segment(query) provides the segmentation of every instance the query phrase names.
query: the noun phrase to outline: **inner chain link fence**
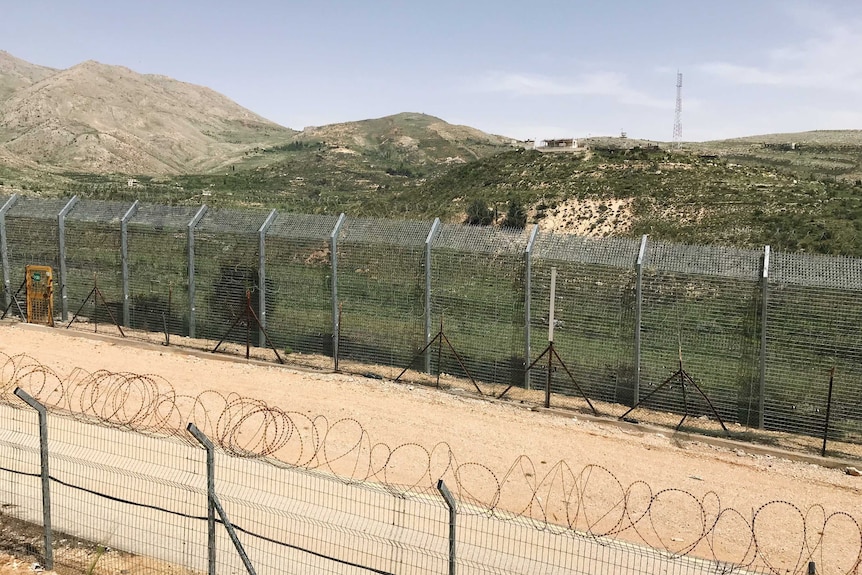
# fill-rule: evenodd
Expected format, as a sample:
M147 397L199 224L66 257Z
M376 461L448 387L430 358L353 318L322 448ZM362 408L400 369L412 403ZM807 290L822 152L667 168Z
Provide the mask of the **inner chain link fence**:
M213 349L222 339L232 353L243 347L273 347L292 362L388 377L410 367L413 379L425 372L475 380L475 391L554 406L588 409L587 400L602 414L723 434L720 424L740 436L792 431L812 450L826 437L832 454L857 454L862 438L862 260L714 246L688 246L642 239L577 237L536 231L487 228L426 221L404 221L283 213L262 209L209 210L205 207L174 207L125 202L7 196L0 198L0 228L4 240L2 301L9 315L23 314L25 264L51 265L55 271L55 313L65 323L80 308L74 328L108 330L112 315L130 336ZM549 312L552 269L556 278L553 318ZM549 370L548 335L553 323L554 353ZM104 302L90 295L96 285Z

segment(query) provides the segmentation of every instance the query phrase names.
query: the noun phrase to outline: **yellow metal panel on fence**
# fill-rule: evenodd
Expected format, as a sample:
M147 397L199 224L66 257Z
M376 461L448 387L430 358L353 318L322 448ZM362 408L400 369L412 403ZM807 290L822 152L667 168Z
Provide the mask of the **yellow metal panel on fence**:
M27 306L27 323L38 323L53 326L53 272L51 266L29 265L25 267Z

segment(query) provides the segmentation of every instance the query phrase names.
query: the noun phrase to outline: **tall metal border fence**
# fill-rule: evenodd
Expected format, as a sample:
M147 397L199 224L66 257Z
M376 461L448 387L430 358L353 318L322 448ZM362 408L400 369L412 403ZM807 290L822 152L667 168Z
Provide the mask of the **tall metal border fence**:
M320 357L363 363L367 372L379 365L474 378L479 387L496 394L501 388L548 389L556 405L580 406L582 398L673 414L766 430L789 431L839 442L862 443L862 260L711 246L686 246L642 239L590 238L539 232L536 226L513 230L424 222L279 213L274 210L215 210L77 199L40 199L15 195L0 197L0 228L3 273L2 304L17 315L25 264L54 266L58 317L65 321L80 308L80 321L105 323L110 311L123 326L181 336L274 346L297 362L320 364ZM556 350L565 364L548 372L541 362L526 370L546 347L549 323L554 321ZM260 322L231 330L247 307ZM555 315L549 318L551 269L556 269ZM96 283L108 306L86 301ZM683 371L698 387L676 384Z

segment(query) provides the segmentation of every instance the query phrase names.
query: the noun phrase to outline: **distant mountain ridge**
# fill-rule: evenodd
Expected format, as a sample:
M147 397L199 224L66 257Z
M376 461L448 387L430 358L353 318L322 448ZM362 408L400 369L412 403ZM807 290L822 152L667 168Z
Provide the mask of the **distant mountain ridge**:
M52 68L36 65L14 57L7 52L0 50L0 102L4 101L10 96L17 91L41 80L57 72L57 70Z
M285 151L289 145L325 145L328 150L361 155L369 163L385 164L390 169L444 166L472 161L506 149L512 140L465 126L457 126L425 114L403 113L381 118L306 128L301 132L278 125L246 109L213 90L160 75L140 74L127 68L87 61L65 70L37 66L0 51L0 163L26 169L81 173L170 175L217 172L229 166L260 165L253 160L265 150ZM278 156L268 155L265 162L278 161Z
M139 74L127 68L88 61L64 70L56 70L27 63L4 52L0 56L0 148L6 152L0 156L12 156L47 167L97 173L137 173L170 174L209 170L234 160L246 150L287 141L296 133L257 115L211 89L182 82L164 76Z

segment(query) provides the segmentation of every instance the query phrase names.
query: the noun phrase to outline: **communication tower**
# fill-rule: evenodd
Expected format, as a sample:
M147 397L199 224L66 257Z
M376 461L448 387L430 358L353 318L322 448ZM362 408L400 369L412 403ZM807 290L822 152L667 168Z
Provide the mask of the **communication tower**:
M673 135L673 144L676 149L681 148L682 136L682 121L681 117L682 111L682 73L678 72L677 75L677 81L676 86L677 90L676 94L675 117Z

